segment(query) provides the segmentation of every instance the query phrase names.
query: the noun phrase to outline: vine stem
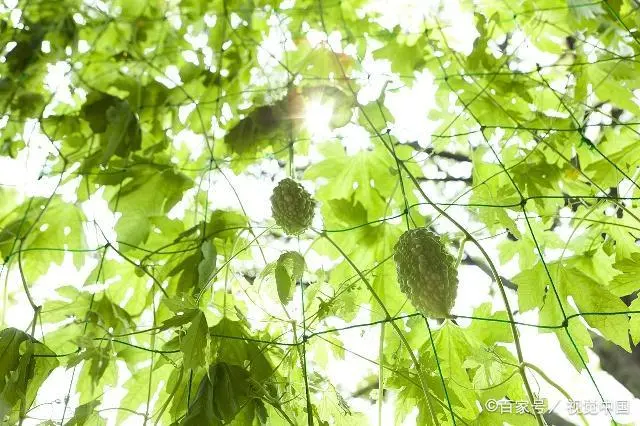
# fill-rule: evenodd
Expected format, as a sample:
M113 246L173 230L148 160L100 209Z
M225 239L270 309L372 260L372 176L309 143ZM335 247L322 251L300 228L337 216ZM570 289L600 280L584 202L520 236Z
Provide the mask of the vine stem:
M3 305L1 317L0 322L0 324L3 328L5 325L5 320L6 316L5 316L8 304L8 283L9 275L8 272L5 276L3 292Z
M310 398L310 393L308 380L307 373L306 362L306 358L304 348L301 352L297 343L296 346L301 361L301 365L303 370L303 374L305 389L306 399L307 417L307 421L309 426L313 426L314 424L313 419L312 406ZM295 321L292 321L292 328L294 336L294 341L298 343L297 329L297 325ZM305 344L303 335L302 345Z
M306 354L306 327L304 307L304 292L302 283L300 280L302 316L303 330L303 340L300 342L298 341L297 326L296 320L292 319L284 303L280 301L282 308L291 324L293 333L296 351L300 360L300 364L302 369L305 389L307 416L307 421L309 426L314 426L313 418L312 405L310 397L310 392L307 373ZM302 344L302 350L299 348Z
M384 389L384 346L385 324L384 322L380 324L379 359L378 364L379 369L378 373L379 377L378 390L378 397L377 401L378 409L378 426L382 426L383 399Z
M122 253L121 251L116 248L107 240L105 247L111 248L115 252L122 258L127 262L131 264L140 269L143 273L151 278L153 282L159 289L167 299L170 297L159 281L154 275L150 273L144 265L137 263L133 260L127 256Z
M151 345L150 360L149 379L147 385L147 399L146 403L144 421L143 425L146 426L150 418L149 413L150 406L152 393L152 386L154 369L154 365L156 333L151 333ZM155 292L152 292L153 325L155 328L156 322L156 309L154 297L155 297Z
M23 269L22 262L22 251L23 239L21 239L18 248L18 266L21 278L22 285L26 296L30 305L35 312L39 312L39 307L34 301L30 292L25 276Z
M27 340L26 347L27 345L25 356L30 357L33 355L34 349L35 333L35 329L37 322L38 316L41 310L41 306L34 307L34 312L33 319L31 325L31 338ZM19 426L22 426L26 416L27 410L26 401L25 397L20 399L19 416Z
M230 264L232 260L253 245L254 241L260 246L258 240L261 236L270 231L274 226L270 226L262 231L260 234L256 235L250 227L246 227L254 238L250 241L244 246L235 253L232 252L229 257L221 266L217 268L216 272L210 277L208 281L199 292L196 298L198 305L203 295L210 285L222 270Z
M434 424L439 424L435 415L428 390L428 387L418 360L404 334L397 324L396 324L383 302L380 298L375 290L362 272L336 242L325 232L321 232L316 231L321 236L325 238L330 244L334 246L341 255L350 265L356 272L376 301L384 312L386 321L390 323L398 335L402 343L408 351L409 355L417 370L420 383L423 392Z
M567 400L571 402L575 402L568 392L559 384L552 379L541 369L535 365L525 361L524 366L533 370L539 375L550 385L560 392ZM577 413L585 426L588 426L588 422L583 413L579 412Z
M30 328L31 339L27 340L27 353L30 357L33 353L35 335L35 329L37 324L37 320L41 310L41 306L35 303L32 297L23 271L21 254L22 250L23 239L20 239L18 250L18 266L24 291L29 302L33 310L33 319ZM26 408L25 398L21 398L19 412L19 425L22 426L25 418L26 418Z
M294 151L292 137L289 145L288 154L289 152L288 161L288 176L292 179L294 179Z
M451 402L442 371L441 365L438 357L434 339L432 331L427 318L423 314L423 318L429 335L429 339L436 363L438 371L449 410L451 414L452 418L453 425L455 426L456 424L455 418L452 407Z
M497 284L507 312L512 333L517 356L519 363L519 371L523 381L531 406L533 407L535 399L530 385L526 376L525 365L523 354L518 332L502 280L492 260L484 248L469 231L450 215L431 200L424 191L417 180L409 170L404 162L400 162L402 167L413 182L416 188L428 203L441 215L447 219L464 234L465 240L471 241L478 249L486 260L494 278ZM536 410L532 410L539 426L544 426L545 423L540 414Z
M227 297L229 281L229 276L230 264L228 262L225 269L225 278L223 298L223 317L226 318L227 308ZM241 231L235 239L231 249L231 256L235 252L237 245L240 240ZM214 303L214 294L213 290L211 293L211 303Z
M458 252L456 263L455 265L456 269L460 266L461 263L464 256L464 247L466 243L468 240L465 234L465 237L461 240Z

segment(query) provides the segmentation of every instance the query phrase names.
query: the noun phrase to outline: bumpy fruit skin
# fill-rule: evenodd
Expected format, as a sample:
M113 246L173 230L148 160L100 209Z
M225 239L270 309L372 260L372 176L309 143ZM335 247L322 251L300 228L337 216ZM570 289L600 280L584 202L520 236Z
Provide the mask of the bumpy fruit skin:
M292 235L296 235L300 234L309 228L313 219L316 202L311 196L300 184L289 178L285 178L279 182L275 188L271 197L272 213L277 225L281 227L285 233Z
M447 318L454 304L457 293L458 281L455 259L448 253L437 235L424 228L411 229L402 234L394 248L394 256L399 284L401 289L416 308L425 315L432 318Z

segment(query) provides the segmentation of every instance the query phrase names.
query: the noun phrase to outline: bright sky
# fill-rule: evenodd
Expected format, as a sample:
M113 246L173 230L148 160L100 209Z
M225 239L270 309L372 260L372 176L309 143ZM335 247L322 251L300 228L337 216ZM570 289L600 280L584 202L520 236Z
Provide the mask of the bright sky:
M404 86L396 79L389 84L386 105L396 118L392 132L401 140L417 140L424 146L430 145L430 135L437 125L425 119L434 102L434 78L427 72L417 73L412 86ZM41 170L47 170L47 156L53 152L50 142L40 132L36 122L25 127L24 139L29 143L16 159L0 156L0 184L14 188L26 196L35 195L50 196L57 178L40 178ZM520 328L526 360L541 367L548 375L561 384L577 400L600 400L585 374L579 375L566 359L553 334L538 334L535 328ZM286 176L275 161L265 160L238 177L230 169L225 171L253 221L262 223L270 217L269 197L276 182ZM473 267L461 265L459 294L454 310L457 314L470 315L475 307L484 302L492 302L495 309L504 309L501 298L489 294L490 279ZM370 8L383 11L381 24L390 28L399 23L409 30L420 28L423 14L434 10L435 2L420 0L394 0L392 8L387 0L373 0ZM340 136L348 140L349 151L354 152L371 144L366 132L352 124L331 133L327 126L331 111L330 106L314 103L309 107L307 124L318 142L329 136ZM41 406L31 412L35 418L61 420L63 406L62 401L69 387L71 371L58 368L44 385L37 401ZM455 1L444 1L444 12L440 17L451 46L467 54L477 34L470 14L460 12ZM348 353L343 360L331 361L328 373L345 396L355 391L363 378L377 368ZM62 266L55 266L35 284L33 292L38 301L44 300L60 284L81 286L93 265L88 265L78 272L68 257ZM21 290L15 267L8 278L11 297L3 313L5 325L25 329L31 320L32 312ZM599 369L597 357L591 352L590 368L606 400L633 400L632 412L640 413L640 402L605 372ZM378 357L379 326L342 333L343 340L350 350L374 360ZM364 64L371 78L359 95L360 101L376 98L391 73L389 64L367 57ZM89 220L95 220L112 242L116 239L113 229L117 217L108 211L106 204L98 195L81 205ZM215 208L238 208L238 204L226 181L219 175L212 175L209 180L211 195L215 195ZM64 101L70 98L66 76L68 64L59 63L51 67L47 83L57 100ZM266 63L281 55L284 35L275 28L263 44L264 53L259 57ZM550 407L564 398L539 377L530 376L534 389L550 399ZM547 62L548 58L525 44L523 48L524 65ZM125 392L119 387L105 394L101 408L116 407ZM193 150L200 150L202 141L185 132L176 136L175 144L186 144ZM284 248L306 250L306 246L290 247L275 240L267 250L268 260L275 260ZM352 400L351 405L368 413L372 424L377 424L377 412L366 400ZM394 425L393 398L385 401L382 425ZM329 260L311 253L306 260L312 269L330 265ZM61 191L72 201L77 181L62 186ZM607 416L589 416L592 425L608 425ZM517 270L517 261L502 268L503 275L512 276ZM171 214L180 217L182 208L194 194L190 192ZM537 323L537 313L517 316L519 321ZM312 151L310 158L295 158L302 165L319 160L319 156ZM169 69L163 83L169 85L176 83L176 73ZM321 33L310 32L309 41L317 43L325 38ZM77 396L72 394L70 406L66 413L68 420L77 402ZM563 401L555 408L558 413L567 413L568 406ZM488 252L496 255L497 251L491 239L486 241ZM444 196L451 195L459 188L453 184L445 189ZM339 47L339 34L332 34L328 42ZM105 411L111 425L115 425L115 411ZM273 181L260 178L260 171L276 177ZM120 384L129 376L123 363ZM364 310L355 322L368 321ZM261 312L250 312L251 318L260 319ZM518 306L515 296L510 293L512 306ZM303 182L310 191L315 190L311 182ZM619 421L632 422L632 418L620 416ZM460 209L455 212L456 217L463 217L464 212ZM27 421L24 425L36 425L38 421ZM293 301L290 310L294 313L297 308ZM137 425L135 417L126 424ZM197 44L202 41L195 37L192 43ZM4 269L0 280L7 279ZM181 111L181 116L187 116L188 110ZM10 2L5 0L5 7L11 7ZM103 243L91 240L94 246ZM333 325L341 325L337 319Z

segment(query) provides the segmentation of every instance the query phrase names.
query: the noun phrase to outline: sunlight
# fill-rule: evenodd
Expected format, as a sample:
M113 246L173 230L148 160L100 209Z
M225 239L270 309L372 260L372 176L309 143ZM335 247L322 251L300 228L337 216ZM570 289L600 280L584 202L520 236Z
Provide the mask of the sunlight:
M312 100L306 105L304 117L305 126L313 138L327 136L331 131L330 127L329 127L333 112L333 101L325 102L321 102L318 100Z

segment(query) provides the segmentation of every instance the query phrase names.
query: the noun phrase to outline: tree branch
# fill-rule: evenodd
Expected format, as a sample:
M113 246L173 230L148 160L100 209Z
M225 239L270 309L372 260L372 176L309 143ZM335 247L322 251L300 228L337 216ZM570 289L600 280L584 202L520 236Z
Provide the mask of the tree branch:
M415 178L420 182L453 182L457 181L460 182L464 182L470 184L472 183L472 178L470 177L466 178L462 177L458 177L448 176L447 177L441 178L427 178L429 177Z
M425 148L420 146L417 141L408 142L400 144L405 145L411 146L415 150L419 152L423 152L431 155L461 162L471 162L471 158L463 154L458 153L454 153L445 151L437 152L432 148Z

